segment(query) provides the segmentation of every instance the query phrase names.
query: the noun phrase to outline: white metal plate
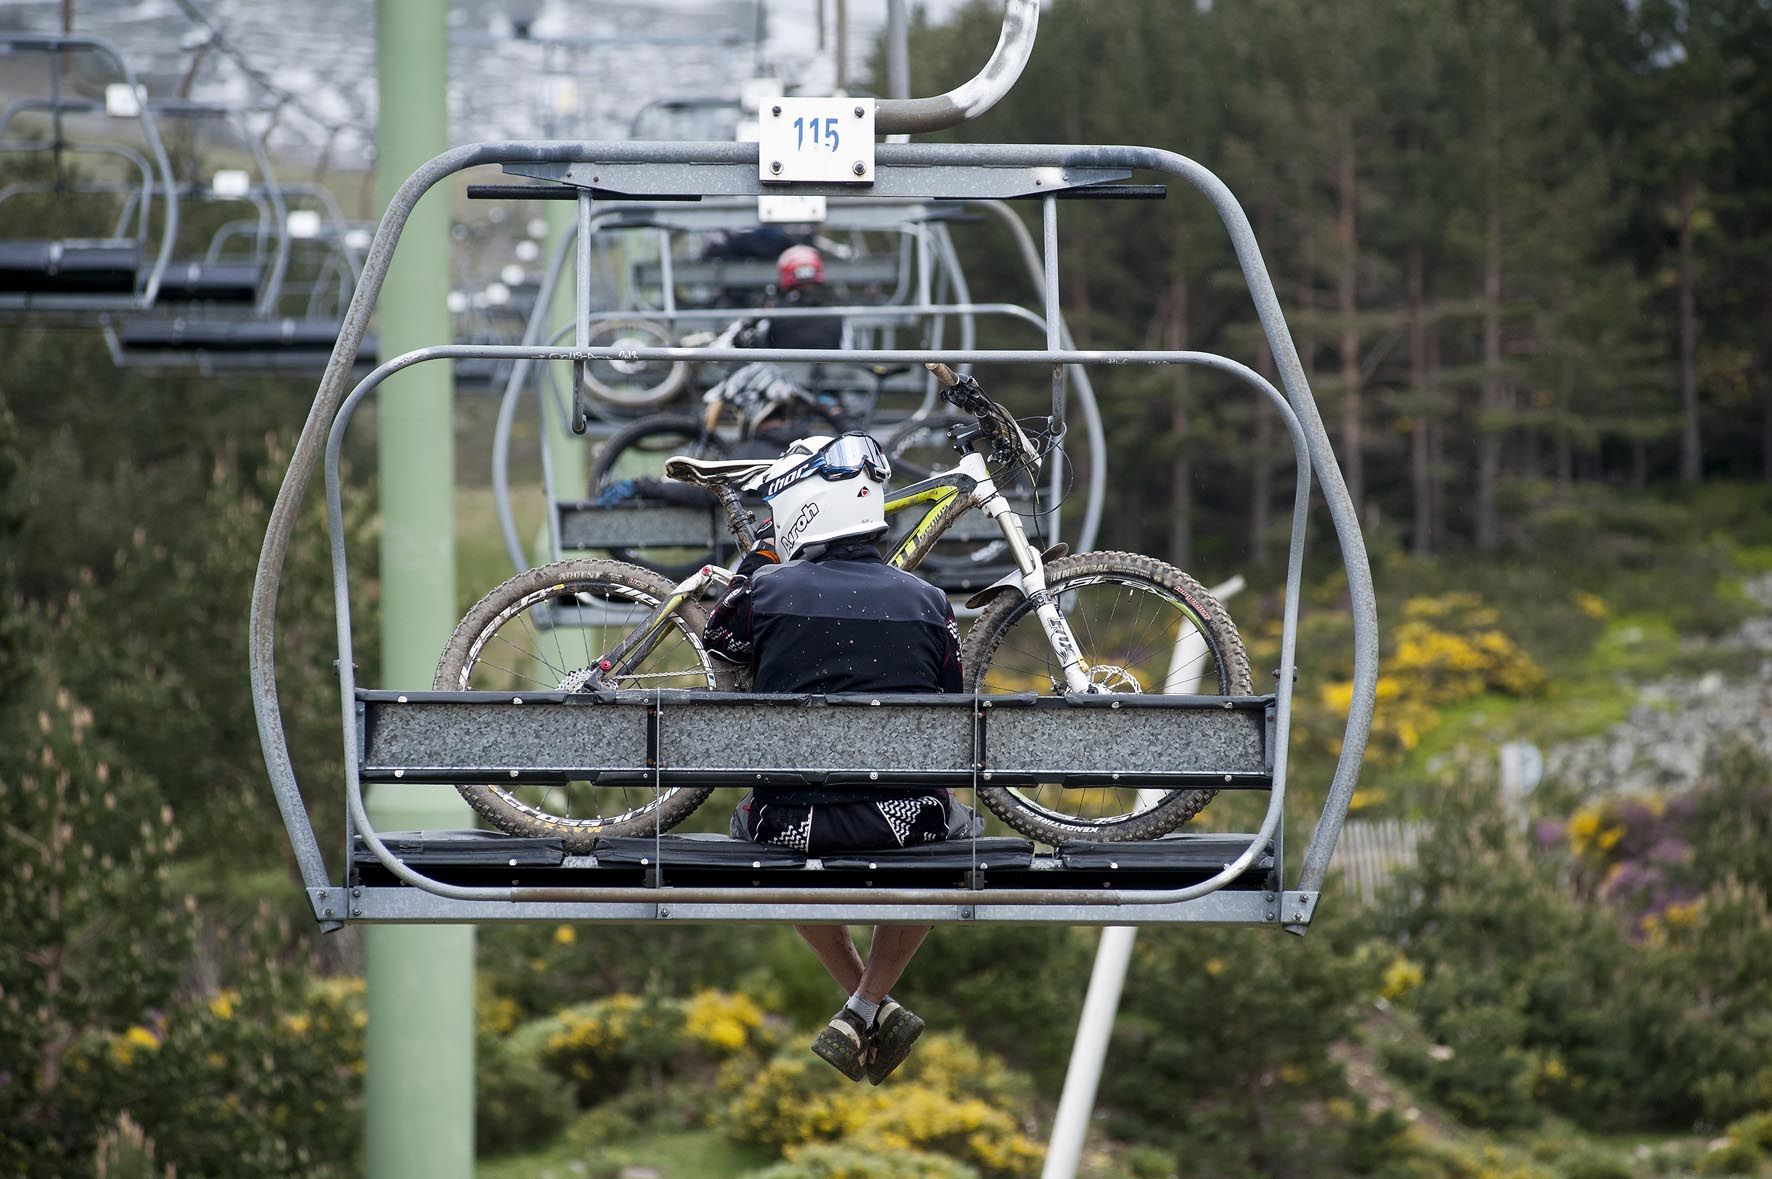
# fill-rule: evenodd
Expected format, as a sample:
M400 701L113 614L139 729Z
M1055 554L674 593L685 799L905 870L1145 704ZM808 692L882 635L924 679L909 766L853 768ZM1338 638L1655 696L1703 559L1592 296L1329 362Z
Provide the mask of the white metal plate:
M124 83L110 83L105 88L105 106L107 114L114 117L134 118L140 115L145 88Z
M834 97L784 97L765 102L759 113L759 180L768 183L871 183L874 178L875 132L875 101L870 98Z
M758 218L761 223L797 223L824 222L827 211L827 197L816 194L784 194L759 195L758 202Z

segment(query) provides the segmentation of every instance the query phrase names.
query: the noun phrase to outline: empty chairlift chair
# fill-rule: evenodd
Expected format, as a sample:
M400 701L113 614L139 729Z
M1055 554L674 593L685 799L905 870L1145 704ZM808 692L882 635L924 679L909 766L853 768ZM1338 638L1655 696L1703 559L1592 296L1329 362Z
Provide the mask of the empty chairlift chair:
M78 316L150 306L167 275L178 234L178 195L153 114L144 106L141 87L116 48L96 38L14 33L0 35L0 57L42 60L44 81L41 92L12 100L0 114L0 221L30 232L0 240L0 312ZM75 80L104 94L102 100L74 93Z

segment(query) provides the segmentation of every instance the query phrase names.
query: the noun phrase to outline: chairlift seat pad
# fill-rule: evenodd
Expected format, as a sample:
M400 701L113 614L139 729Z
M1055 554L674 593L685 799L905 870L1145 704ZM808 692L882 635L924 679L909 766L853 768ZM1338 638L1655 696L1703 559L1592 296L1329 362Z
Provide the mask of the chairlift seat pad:
M968 870L976 865L982 869L1027 869L1033 867L1034 845L1026 839L999 836L979 838L975 841L966 838L952 839L941 842L863 852L859 851L824 857L822 863L828 870L862 870L917 869Z
M130 319L121 325L119 336L123 349L252 352L297 349L330 351L336 342L339 324L335 320L259 319L215 320L193 315L158 319Z
M600 865L651 865L659 862L667 867L804 868L809 858L802 852L782 846L736 839L715 833L693 833L660 836L606 837L598 840L592 850ZM976 864L996 869L1031 868L1033 860L1033 843L1014 837L979 838L975 857L972 840L960 839L908 847L849 852L819 859L824 869L837 871L910 870L968 870Z
M803 868L808 860L804 853L790 848L735 839L718 833L688 833L658 836L603 837L593 845L593 853L600 865L649 865L661 863L668 867Z
M475 829L455 830L431 830L379 833L382 841L396 857L415 867L436 866L485 866L490 862L513 867L559 867L565 856L562 839L552 837L526 837ZM379 865L379 861L360 835L353 838L353 863L357 865Z
M41 293L133 293L142 263L142 247L134 241L98 240L86 241L30 240L0 242L0 290Z
M156 300L180 300L237 303L250 303L256 298L261 272L258 264L251 262L175 262L166 268L156 294Z
M1232 863L1248 848L1254 837L1249 834L1191 833L1182 832L1166 835L1154 840L1114 842L1096 841L1065 841L1055 849L1064 866L1069 869L1138 871L1202 869L1216 872ZM1266 871L1273 866L1273 848L1270 841L1250 866L1249 871Z

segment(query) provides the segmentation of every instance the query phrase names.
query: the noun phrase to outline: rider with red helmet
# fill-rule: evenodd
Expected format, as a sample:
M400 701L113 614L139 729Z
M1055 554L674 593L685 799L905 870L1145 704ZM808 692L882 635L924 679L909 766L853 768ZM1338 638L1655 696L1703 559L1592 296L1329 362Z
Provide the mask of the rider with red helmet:
M773 306L782 309L820 307L829 302L823 257L818 249L809 245L794 245L783 251L777 259L777 294ZM798 349L838 349L844 346L844 322L837 316L772 315L759 323L753 341L756 346Z

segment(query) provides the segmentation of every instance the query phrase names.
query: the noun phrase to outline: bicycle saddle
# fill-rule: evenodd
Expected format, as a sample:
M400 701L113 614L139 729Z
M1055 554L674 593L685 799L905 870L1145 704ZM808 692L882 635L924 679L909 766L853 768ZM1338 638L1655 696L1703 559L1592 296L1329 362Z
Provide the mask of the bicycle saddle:
M664 467L666 478L691 483L715 482L741 485L766 471L775 462L776 458L746 459L701 459L679 455L667 459Z

